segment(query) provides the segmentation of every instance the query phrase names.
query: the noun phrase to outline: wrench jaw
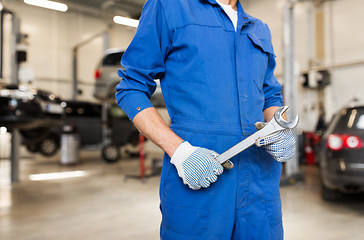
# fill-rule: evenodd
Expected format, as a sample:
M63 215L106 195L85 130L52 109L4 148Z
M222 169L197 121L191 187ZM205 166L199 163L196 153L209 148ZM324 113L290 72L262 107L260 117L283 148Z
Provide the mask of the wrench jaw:
M231 162L227 160L230 159L246 149L254 144L258 146L257 142L259 138L264 137L277 132L281 130L291 129L297 126L298 122L298 115L291 122L287 122L281 115L289 108L286 106L280 108L275 112L274 117L268 123L263 125L263 127L234 146L221 154L215 158L218 162L222 164L225 169L230 169L235 165Z
M287 129L291 129L295 128L298 124L299 120L297 115L293 120L289 122L284 119L282 115L286 112L289 107L288 106L284 106L275 111L274 117L277 123L283 128Z

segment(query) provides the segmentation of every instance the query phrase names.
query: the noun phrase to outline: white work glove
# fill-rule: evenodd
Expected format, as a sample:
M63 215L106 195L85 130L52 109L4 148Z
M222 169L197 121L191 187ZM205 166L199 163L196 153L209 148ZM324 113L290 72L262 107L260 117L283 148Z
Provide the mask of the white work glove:
M171 163L174 164L177 169L179 176L183 179L183 183L189 186L191 189L196 190L200 189L202 187L206 188L210 186L210 184L216 181L218 176L223 172L223 168L219 162L214 159L219 155L215 152L204 148L196 147L192 146L189 142L185 141L181 143L173 155L171 159Z
M296 143L293 131L292 129L285 129L271 135L257 139L256 144L259 147L264 147L267 151L276 161L281 162L285 162L292 158L296 151ZM258 130L264 127L266 124L260 122L255 124L255 125Z

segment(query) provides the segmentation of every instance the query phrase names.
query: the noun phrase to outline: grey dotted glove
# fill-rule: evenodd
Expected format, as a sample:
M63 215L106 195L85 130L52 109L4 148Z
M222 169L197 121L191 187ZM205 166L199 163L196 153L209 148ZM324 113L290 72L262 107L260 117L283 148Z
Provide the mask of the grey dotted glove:
M281 162L285 162L292 158L295 154L296 150L296 142L294 134L292 129L285 129L287 130L282 130L276 133L269 135L265 137L262 137L256 140L256 145L259 147L264 147L267 151L276 161ZM264 127L266 124L259 122L255 124L255 125L258 130Z
M196 147L192 146L189 142L185 141L177 148L171 159L171 163L174 164L177 169L178 174L182 179L184 184L188 185L191 189L196 190L200 189L201 187L205 188L209 187L211 183L215 182L220 174L223 172L223 168L219 162L215 160L215 157L219 155L215 152L204 148Z

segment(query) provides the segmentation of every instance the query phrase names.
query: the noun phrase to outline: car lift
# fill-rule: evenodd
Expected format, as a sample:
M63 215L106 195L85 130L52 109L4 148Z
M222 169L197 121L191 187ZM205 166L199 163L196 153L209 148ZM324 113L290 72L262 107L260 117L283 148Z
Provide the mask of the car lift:
M284 98L286 105L290 105L290 111L287 112L287 118L291 119L295 116L297 111L296 107L297 85L297 78L298 80L297 72L295 68L296 58L295 48L295 44L294 9L296 2L301 2L304 0L287 0L284 5L284 31L283 35L284 61ZM298 181L303 181L303 175L299 169L299 161L297 153L292 159L284 163L284 169L280 184L283 186L295 184ZM297 130L294 130L295 133L296 143L298 143Z
M0 16L1 21L0 26L0 79L4 78L3 77L3 64L4 42L4 17L6 14L11 16L11 23L12 27L11 36L11 46L10 44L11 51L11 84L19 84L19 78L18 76L20 60L19 57L20 52L17 50L17 46L20 42L22 40L22 36L20 32L20 19L12 12L6 9L1 5ZM10 158L11 164L11 183L19 182L19 150L21 141L21 137L19 128L14 127L16 128L12 128L11 147L11 154Z
M102 36L103 42L103 51L106 51L109 47L109 30L104 30L77 44L72 48L72 60L73 64L72 73L72 100L76 100L79 93L78 84L78 66L77 62L78 58L78 50L82 47L86 45L96 39ZM108 117L109 119L108 113L112 103L109 101L102 101L102 112L101 116L102 126L102 153L107 152L115 156L115 159L118 159L120 156L120 151L115 147L117 146L112 145L111 132L112 131L109 127L108 122Z
M113 145L112 134L112 130L109 125L109 110L111 107L111 102L106 101L102 101L102 155L105 161L110 162L114 162L118 161L121 156L120 152L120 148L114 144Z
M145 159L145 152L144 148L145 138L140 132L139 137L139 174L137 175L125 175L124 180L125 181L126 181L130 178L137 179L139 179L143 182L141 183L146 183L148 178L151 177L159 175L161 173L153 172L154 171L150 172L152 173L146 174ZM153 160L152 163L151 169L153 170Z

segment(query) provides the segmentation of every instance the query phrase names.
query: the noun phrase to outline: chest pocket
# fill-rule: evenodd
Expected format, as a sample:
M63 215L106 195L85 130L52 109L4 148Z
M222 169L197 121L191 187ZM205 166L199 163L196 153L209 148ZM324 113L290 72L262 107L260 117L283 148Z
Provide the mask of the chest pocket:
M260 38L253 34L248 34L248 37L251 41L254 47L251 50L251 55L253 66L253 78L258 88L258 90L262 92L263 90L264 79L268 68L268 64L269 58L271 55L275 56L273 48L270 39Z

